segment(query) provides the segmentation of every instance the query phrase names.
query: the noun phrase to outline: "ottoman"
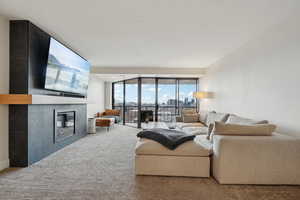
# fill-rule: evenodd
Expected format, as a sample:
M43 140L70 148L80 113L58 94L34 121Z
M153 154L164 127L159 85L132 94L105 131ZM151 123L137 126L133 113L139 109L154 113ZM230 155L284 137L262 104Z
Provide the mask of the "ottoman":
M212 153L212 146L208 140L207 140L205 135L200 135L195 137L194 141L189 141L184 143L179 146L174 150L170 150L159 143L155 141L147 139L143 139L139 138L136 145L135 152L135 171L136 175L149 175L172 176L199 177L210 177L210 156Z

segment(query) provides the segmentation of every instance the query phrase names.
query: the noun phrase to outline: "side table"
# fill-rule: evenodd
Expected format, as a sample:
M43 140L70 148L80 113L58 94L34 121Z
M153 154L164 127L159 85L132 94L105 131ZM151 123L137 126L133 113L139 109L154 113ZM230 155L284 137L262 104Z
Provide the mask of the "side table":
M96 118L88 118L88 133L91 134L96 134Z

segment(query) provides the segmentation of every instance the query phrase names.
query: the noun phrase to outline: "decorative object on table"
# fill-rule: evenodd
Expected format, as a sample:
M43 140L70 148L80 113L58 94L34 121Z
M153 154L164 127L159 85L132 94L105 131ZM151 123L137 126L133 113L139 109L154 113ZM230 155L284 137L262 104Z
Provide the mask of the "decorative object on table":
M176 129L176 123L170 123L172 124L168 124L168 128L171 129Z
M170 122L166 122L166 123L168 127L168 129L176 129L176 121L174 117L171 117L171 121Z

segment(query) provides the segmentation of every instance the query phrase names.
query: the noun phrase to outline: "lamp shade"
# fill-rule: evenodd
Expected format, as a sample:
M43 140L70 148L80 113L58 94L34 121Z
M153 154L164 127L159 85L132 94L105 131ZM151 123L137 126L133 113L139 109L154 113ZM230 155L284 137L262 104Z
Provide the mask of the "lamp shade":
M211 92L199 91L200 92L195 92L193 93L193 97L194 97L198 99L203 99L212 98L212 93Z

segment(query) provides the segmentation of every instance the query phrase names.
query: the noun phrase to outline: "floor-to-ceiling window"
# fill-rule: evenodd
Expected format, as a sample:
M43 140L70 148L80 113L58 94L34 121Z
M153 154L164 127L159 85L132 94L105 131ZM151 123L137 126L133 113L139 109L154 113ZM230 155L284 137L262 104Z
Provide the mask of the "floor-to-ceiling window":
M125 81L125 123L128 125L136 127L138 122L138 79L131 79Z
M193 92L197 91L198 79L196 78L147 78L142 77L140 78L131 79L113 83L113 108L121 110L123 124L141 127L142 124L154 121L163 122L171 122L175 120L175 116L180 115L182 108L190 108L197 109L197 100L193 96Z
M122 80L121 82L117 82L113 83L112 88L113 99L112 103L113 103L112 107L115 109L120 110L121 117L121 121L123 124L123 116L124 100L124 83Z
M155 78L141 78L141 123L146 123L155 121L156 117L156 82Z
M177 105L177 88L176 79L167 79L163 78L165 79L158 79L158 121L162 121L169 122L173 121L176 114L177 114L177 109L176 111Z
M197 91L197 80L189 79L181 79L179 80L178 81L178 113L180 114L182 109L185 108L197 109L197 101L193 96L193 92Z

